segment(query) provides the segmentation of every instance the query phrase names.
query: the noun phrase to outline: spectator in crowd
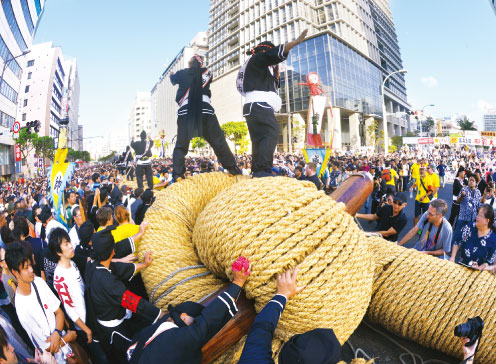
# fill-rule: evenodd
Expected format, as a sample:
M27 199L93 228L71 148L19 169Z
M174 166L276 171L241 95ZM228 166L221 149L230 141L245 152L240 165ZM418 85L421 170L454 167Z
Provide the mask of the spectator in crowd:
M440 181L439 177L435 172L436 166L432 164L431 164L427 166L427 175L429 176L433 190L432 196L433 196L431 200L438 198L438 193L440 186Z
M477 176L477 188L480 192L482 196L483 195L488 185L484 178L480 169L476 169L475 172L475 173Z
M316 185L317 190L321 190L322 188L322 183L319 178L317 174L316 175L317 168L316 164L312 162L311 162L306 165L305 174L305 180L306 180L310 181Z
M449 221L453 228L455 225L455 221L458 217L460 209L460 203L458 202L458 198L463 187L465 185L468 183L465 179L465 168L462 166L458 169L456 177L453 183L453 188L452 193L453 195L453 199Z
M73 223L72 219L73 209L77 202L77 192L71 189L69 191L65 193L66 205L66 214L65 214L68 227L71 228Z
M420 215L426 212L429 206L430 201L433 196L433 192L434 190L431 181L429 177L426 173L425 167L423 165L419 167L419 176L415 180L415 184L410 187L411 192L415 186L417 190L415 201L414 220L414 225L417 225L418 220Z
M142 223L144 219L146 212L148 209L152 204L154 200L154 195L153 190L147 189L147 190L143 192L141 199L142 199L142 203L138 209L137 208L135 219L133 219L137 225Z
M115 241L120 241L127 238L131 237L139 232L139 225L131 223L130 218L130 214L128 210L122 206L117 206L115 210L115 218L117 221L118 225L113 232L113 234Z
M424 213L418 222L403 238L398 244L403 245L416 235L419 234L418 240L414 248L417 250L426 254L446 259L449 255L451 251L452 230L451 226L445 217L448 209L447 203L444 200L436 199L429 204L428 211Z
M458 240L462 228L469 223L474 222L476 218L478 209L482 202L482 197L480 192L477 188L478 176L475 174L473 174L468 176L468 186L463 186L458 196L457 201L460 205L460 210L458 215L458 219L454 231L454 238Z
M390 162L386 162L385 165L384 169L382 171L382 179L381 183L384 184L383 189L388 189L392 191L394 193L396 190L396 182L399 178L399 176L395 169L393 169Z
M393 241L397 241L399 234L407 224L407 218L403 210L407 204L407 196L404 192L399 192L394 195L390 195L393 204L386 204L374 214L364 214L358 213L354 216L369 221L378 221L377 226L378 233L380 233L386 240Z
M443 188L445 187L445 178L447 167L443 160L443 158L437 167L437 169L440 181L440 187Z
M453 250L450 260L454 262L458 251L460 251L459 263L465 265L471 266L480 270L494 270L495 266L496 250L496 229L494 223L494 210L487 204L479 206L475 222L470 222L463 226L460 233L453 241Z
M68 344L76 340L76 333L70 330L64 331L64 314L60 307L60 302L44 281L34 274L32 266L32 259L29 253L24 246L18 243L13 243L7 246L5 258L9 269L17 279L18 285L15 298L15 306L20 322L35 346L39 346L53 354L58 362L64 362L64 358L71 350Z
M132 204L131 207L131 217L133 221L136 221L136 211L139 209L143 202L141 198L144 191L143 192L143 188L138 188L140 187L136 188L134 192L135 200Z

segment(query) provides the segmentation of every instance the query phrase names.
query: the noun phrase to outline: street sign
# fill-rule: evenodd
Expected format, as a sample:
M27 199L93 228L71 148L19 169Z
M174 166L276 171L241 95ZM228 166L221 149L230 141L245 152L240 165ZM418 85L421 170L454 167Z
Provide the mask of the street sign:
M15 144L15 158L16 162L20 162L22 158L21 153L21 149L20 144Z
M21 128L20 123L19 121L15 121L12 128L14 134L15 133L19 133L20 129Z

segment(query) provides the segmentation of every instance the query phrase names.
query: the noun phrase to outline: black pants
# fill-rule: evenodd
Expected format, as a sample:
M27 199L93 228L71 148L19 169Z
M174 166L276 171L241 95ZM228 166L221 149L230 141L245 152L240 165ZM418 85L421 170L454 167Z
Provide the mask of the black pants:
M232 173L236 173L237 169L236 161L227 143L223 132L219 125L217 118L215 114L202 114L203 119L202 122L203 138L210 144L223 167ZM188 115L178 116L177 122L178 128L177 138L173 153L173 175L174 179L183 176L185 172L185 156L187 155L190 142L190 138L188 134L188 122L190 122Z
M252 144L252 171L254 177L272 176L271 170L273 162L273 156L276 148L280 130L278 123L274 115L273 109L266 102L256 102L243 105L243 115L246 119Z
M129 180L133 181L134 179L135 169L133 165L129 165L126 169L126 178Z
M455 224L454 226L455 219L457 219L460 209L460 204L453 202L452 204L451 211L449 219L449 222L453 228L454 231Z
M151 166L151 164L143 165L138 164L136 168L136 175L138 188L143 188L143 174L145 173L148 186L151 189L153 189L153 174Z

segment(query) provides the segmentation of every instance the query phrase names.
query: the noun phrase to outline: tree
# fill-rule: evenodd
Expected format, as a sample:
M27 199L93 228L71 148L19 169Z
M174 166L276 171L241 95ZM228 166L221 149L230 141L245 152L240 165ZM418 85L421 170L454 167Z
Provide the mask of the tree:
M22 159L23 164L27 166L29 176L31 175L31 171L30 166L27 160L28 156L30 156L36 145L39 139L38 134L34 133L28 133L26 128L22 128L19 133L19 136L16 141L17 144L20 144Z
M112 151L111 151L109 155L102 157L99 158L99 161L105 162L109 162L112 161L117 153L118 152Z
M54 142L52 137L48 136L44 136L42 137L38 137L38 138L35 145L35 152L38 156L42 156L43 158L44 164L46 159L53 161L55 155Z
M191 142L192 148L197 151L204 148L206 146L207 142L201 137L196 137L191 140Z
M248 129L245 122L236 122L232 121L221 125L221 129L222 129L225 135L228 140L234 143L235 149L235 154L238 155L238 147L242 147L247 145L245 141L248 133Z
M432 117L428 117L424 123L423 124L423 128L425 131L428 136L430 131L433 128L435 123Z
M465 117L462 119L457 120L457 122L461 130L476 130L478 129L474 126L475 122L476 121L468 121L470 120L466 117Z
M402 138L404 138L401 136L393 136L391 139L392 143L393 144L391 145L396 147L396 150L401 148L403 146L403 142Z

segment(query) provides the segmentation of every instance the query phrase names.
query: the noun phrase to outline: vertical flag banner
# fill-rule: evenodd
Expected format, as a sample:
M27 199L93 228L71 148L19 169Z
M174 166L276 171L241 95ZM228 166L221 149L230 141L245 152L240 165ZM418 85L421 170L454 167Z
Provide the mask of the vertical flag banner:
M324 171L323 167L327 165L330 157L330 148L320 148L318 149L303 149L303 153L305 158L306 163L314 162L319 168L317 173L320 178Z
M49 182L50 194L49 198L55 211L55 219L65 226L69 225L64 215L64 193L66 185L70 183L75 167L75 163L66 163L65 161L68 153L67 144L67 128L61 125L58 143L58 148L55 155L53 164L49 169L47 175Z

